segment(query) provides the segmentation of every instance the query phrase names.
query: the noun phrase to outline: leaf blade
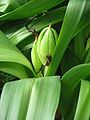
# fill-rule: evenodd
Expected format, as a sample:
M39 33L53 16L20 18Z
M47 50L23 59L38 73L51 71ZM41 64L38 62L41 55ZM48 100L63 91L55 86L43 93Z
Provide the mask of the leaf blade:
M49 0L42 0L44 1L37 0L33 0L29 2L28 2L22 6L12 11L0 16L0 21L5 20L13 20L25 18L39 14L46 10L51 8L55 6L56 5L57 5L63 1L64 0L51 0L53 1ZM33 12L28 12L28 11L32 11Z
M12 120L13 117L13 120L19 119L20 120L29 120L27 119L33 120L33 118L35 116L37 117L34 120L40 119L38 120L45 120L45 118L51 118L47 120L54 120L56 109L58 105L60 94L61 85L60 84L60 77L55 76L51 77L46 77L34 79L24 79L20 81L16 81L7 83L6 84L4 87L1 98L0 103L0 116L2 120ZM33 104L38 102L38 100L41 101L39 105ZM32 110L33 111L36 110L36 112L35 114L34 113L32 114ZM42 102L46 100L45 104ZM49 113L47 110L48 107ZM3 115L2 113L1 111L3 111ZM39 112L39 114L36 114L36 113L38 113ZM12 98L10 97L11 95L12 97ZM45 99L46 97L47 99L47 100ZM49 90L48 92L46 91ZM36 99L39 98L41 99ZM7 103L6 101L7 98ZM28 107L29 104L29 109ZM43 97L42 95L43 93ZM44 85L46 86L43 86ZM39 108L39 111L38 110Z

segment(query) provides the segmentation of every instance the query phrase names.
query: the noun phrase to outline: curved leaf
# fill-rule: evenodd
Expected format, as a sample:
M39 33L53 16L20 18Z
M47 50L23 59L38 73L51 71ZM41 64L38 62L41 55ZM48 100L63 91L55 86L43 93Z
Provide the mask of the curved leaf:
M32 66L25 56L21 53L17 47L13 45L11 41L0 31L0 61L3 62L10 62L11 64L18 63L20 67L21 65L22 67L25 66L26 67L35 75L34 71L33 70ZM13 70L15 68L14 66ZM24 67L23 69L25 69ZM20 71L20 68L19 69ZM21 70L22 72L22 69ZM12 71L11 72L12 74ZM26 73L25 74L26 76Z
M53 1L49 0L41 0L43 1L37 0L32 0L28 2L20 7L19 7L16 9L12 11L7 13L0 16L0 21L5 20L13 20L25 18L36 15L43 12L44 11L49 9L57 5L63 1L64 0L51 0Z
M3 13L9 12L15 9L28 2L29 1L31 0L0 0L0 12Z
M21 81L22 80L6 83L6 85L5 85L1 96L0 103L0 119L3 120L23 120L54 120L56 111L59 101L61 86L60 81L60 77L54 76L52 77L46 77L34 79L24 79Z
M21 79L24 78L28 78L30 76L26 70L27 69L23 66L19 64L15 63L14 64L12 63L4 62L0 62L0 71L2 71L8 73L17 77Z
M90 81L81 80L81 84L79 96L77 107L75 115L74 120L89 120L90 116Z
M90 76L90 64L80 64L82 65L78 65L74 67L64 74L62 78L61 79L62 86L61 97L60 106L61 104L61 109L63 113L66 118L69 116L72 109L72 106L73 102L72 104L74 97L74 93L77 86L81 79L85 79L89 74Z

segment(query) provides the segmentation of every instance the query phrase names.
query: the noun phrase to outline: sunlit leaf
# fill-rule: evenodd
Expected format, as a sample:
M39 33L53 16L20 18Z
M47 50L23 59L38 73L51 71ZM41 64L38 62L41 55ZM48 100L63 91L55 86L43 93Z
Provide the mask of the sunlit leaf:
M12 69L14 69L13 72L15 72L15 69L17 68L17 72L19 70L19 73L21 68L21 75L22 75L22 71L23 71L23 74L25 72L25 67L27 67L31 71L31 73L35 74L31 65L30 62L27 60L27 58L20 52L18 48L12 44L12 42L2 32L0 32L0 61L1 63L4 64L3 62L6 62L7 63L7 62L10 62L9 66L6 67L5 72L7 70L7 73L9 71L10 74L10 70L12 74ZM13 65L12 64L14 64L15 63L19 64L19 66L17 66L16 67ZM11 66L12 65L14 68L11 69L11 67L10 67L10 69L9 69L9 66ZM5 66L3 65L3 71L4 71ZM1 70L2 70L2 65L1 65ZM25 73L25 77L26 77L26 73ZM18 69L18 67L20 68ZM22 67L24 68L22 69ZM15 73L13 73L15 75ZM11 64L11 65L10 65ZM20 66L20 67L19 66ZM9 70L8 70L9 69ZM10 69L11 69L11 70ZM24 74L23 75L24 75ZM32 74L31 75L32 75ZM20 77L21 77L21 76Z
M90 82L85 80L82 80L81 83L80 91L79 96L77 107L75 115L74 120L89 120L90 116Z
M52 77L48 77L33 79L25 79L18 81L7 83L6 84L4 87L1 98L0 103L0 119L3 120L38 120L54 120L56 111L59 101L61 87L60 84L60 78L58 77L54 77L54 76Z

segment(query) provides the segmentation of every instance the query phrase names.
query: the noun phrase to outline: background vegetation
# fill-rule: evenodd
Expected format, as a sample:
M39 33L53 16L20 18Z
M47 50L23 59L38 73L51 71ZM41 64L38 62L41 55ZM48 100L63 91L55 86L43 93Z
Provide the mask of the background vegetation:
M90 0L41 0L43 1L37 0L24 0L20 1L14 0L0 0L0 90L1 94L0 103L0 120L54 120L54 119L58 120L62 119L63 120L90 120L90 63L89 65L90 59ZM51 27L55 29L59 35L52 59L47 71L42 77L38 77L34 69L31 59L31 51L33 44L34 40L34 36L30 30L35 29L39 34L42 29L48 26L51 21Z

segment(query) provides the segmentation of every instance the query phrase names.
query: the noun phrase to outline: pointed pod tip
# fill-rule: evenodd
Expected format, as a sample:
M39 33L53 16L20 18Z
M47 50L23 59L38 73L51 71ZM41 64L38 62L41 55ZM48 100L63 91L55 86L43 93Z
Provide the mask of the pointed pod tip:
M51 22L49 25L49 28L51 28Z

